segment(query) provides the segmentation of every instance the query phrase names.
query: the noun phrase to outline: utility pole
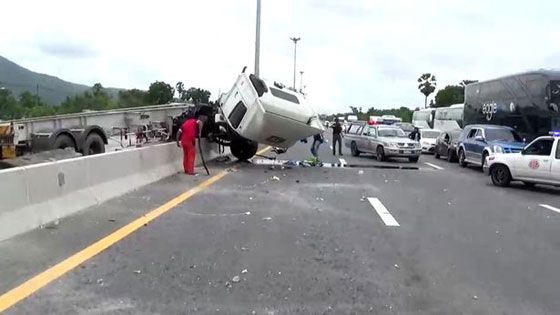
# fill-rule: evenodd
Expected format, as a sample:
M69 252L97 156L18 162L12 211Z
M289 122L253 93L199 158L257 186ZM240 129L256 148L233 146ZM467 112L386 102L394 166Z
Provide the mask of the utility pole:
M303 75L304 71L300 71L300 93L303 93Z
M296 79L296 61L297 47L297 43L301 38L292 37L290 38L294 43L294 63L293 80L293 88L295 91Z
M257 7L256 26L256 30L255 51L255 67L254 65L255 76L259 77L260 73L260 32L261 10L261 0L257 0Z

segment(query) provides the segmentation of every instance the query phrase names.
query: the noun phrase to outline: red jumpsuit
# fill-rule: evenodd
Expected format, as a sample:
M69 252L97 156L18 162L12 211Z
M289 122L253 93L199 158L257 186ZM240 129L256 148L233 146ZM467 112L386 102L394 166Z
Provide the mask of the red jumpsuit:
M197 132L197 128L198 124L196 119L187 119L181 127L181 145L183 149L183 165L185 173L190 174L194 174L194 166L196 154L196 148L195 144Z

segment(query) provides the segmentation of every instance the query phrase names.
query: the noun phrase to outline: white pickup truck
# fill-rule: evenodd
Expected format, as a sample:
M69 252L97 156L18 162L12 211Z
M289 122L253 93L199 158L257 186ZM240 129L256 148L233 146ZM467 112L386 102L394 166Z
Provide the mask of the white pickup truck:
M553 133L549 136L542 136L537 138L526 146L521 152L504 154L500 152L488 157L484 171L491 176L492 181L494 185L505 187L512 181L521 181L528 186L532 186L536 184L543 184L556 186L560 186L560 133Z

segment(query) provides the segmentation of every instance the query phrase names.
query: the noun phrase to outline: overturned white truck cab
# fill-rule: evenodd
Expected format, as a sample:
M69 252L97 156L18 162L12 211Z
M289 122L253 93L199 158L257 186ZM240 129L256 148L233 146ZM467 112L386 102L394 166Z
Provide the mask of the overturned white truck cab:
M251 74L249 75L243 72L238 77L229 93L222 95L218 101L221 119L226 120L230 133L234 133L230 147L233 155L239 159L248 159L256 153L258 143L268 145L282 149L286 149L292 146L299 140L325 131L317 113L306 101L303 95L288 89L277 83L271 84Z

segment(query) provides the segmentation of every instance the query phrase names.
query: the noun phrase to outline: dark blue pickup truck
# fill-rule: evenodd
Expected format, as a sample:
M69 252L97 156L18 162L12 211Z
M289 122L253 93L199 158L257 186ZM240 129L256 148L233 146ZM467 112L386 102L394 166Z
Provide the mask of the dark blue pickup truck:
M483 166L486 162L486 157L498 153L513 153L520 152L525 146L524 142L514 129L506 126L488 125L470 125L465 127L458 141L458 145L457 152L460 166L465 167L469 164Z

